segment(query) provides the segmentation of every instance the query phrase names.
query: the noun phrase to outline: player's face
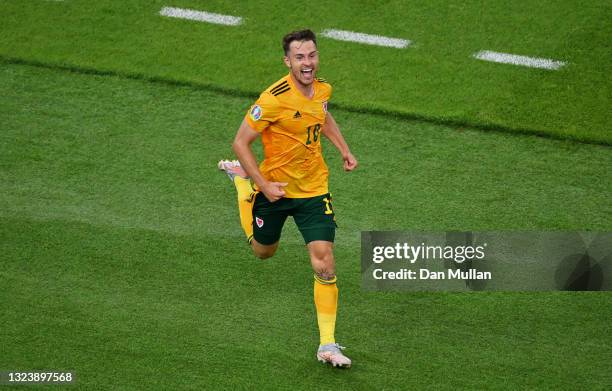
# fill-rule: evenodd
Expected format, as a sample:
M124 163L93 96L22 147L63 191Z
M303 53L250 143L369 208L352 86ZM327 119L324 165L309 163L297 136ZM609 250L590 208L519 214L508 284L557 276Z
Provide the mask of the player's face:
M294 79L295 80L304 86L308 86L312 84L314 80L317 69L318 71L319 60L317 48L313 41L309 40L310 41L292 41L289 46L289 51L284 58L285 64L289 67Z

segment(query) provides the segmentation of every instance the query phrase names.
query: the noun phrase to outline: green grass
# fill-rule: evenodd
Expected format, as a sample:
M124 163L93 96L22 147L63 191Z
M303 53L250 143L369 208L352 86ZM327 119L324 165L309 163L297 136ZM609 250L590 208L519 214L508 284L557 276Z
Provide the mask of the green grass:
M312 1L305 4L291 4L281 1L230 3L223 1L176 1L172 6L243 16L246 22L237 28L161 17L158 13L165 1L104 1L28 2L0 0L0 12L4 35L0 35L0 57L5 60L34 62L178 81L233 91L244 96L256 94L276 80L285 71L281 62L280 38L285 32L308 25L318 33L327 28L337 28L410 39L415 44L404 51L320 39L322 74L336 87L333 103L356 112L385 113L439 123L538 134L602 144L612 144L609 122L610 83L609 68L612 58L608 43L612 28L606 16L612 12L610 2L600 1L486 2L433 1L425 2L391 1L375 5L367 1L335 2ZM484 49L566 61L569 65L556 72L483 62L471 58L472 54Z
M606 357L611 356L610 293L489 293L485 294L367 293L360 290L359 234L361 230L534 229L557 230L609 230L612 226L612 150L608 147L448 127L338 110L333 111L362 166L356 172L346 175L330 145L325 143L339 225L336 248L341 299L337 335L356 363L350 371L335 371L314 361L317 333L312 300L312 276L300 236L291 222L287 224L279 254L268 262L257 261L244 244L231 185L215 168L217 159L230 157L230 142L251 100L182 86L6 64L0 66L0 85L4 86L0 107L0 248L3 266L0 273L2 369L75 369L80 389L195 389L242 388L314 389L482 388L605 389L611 382Z

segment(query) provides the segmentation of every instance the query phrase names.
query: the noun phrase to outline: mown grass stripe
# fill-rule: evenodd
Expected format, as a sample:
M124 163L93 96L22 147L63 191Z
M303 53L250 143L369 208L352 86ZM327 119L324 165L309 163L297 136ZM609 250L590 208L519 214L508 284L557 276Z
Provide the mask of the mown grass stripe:
M378 46L398 48L400 49L408 47L411 43L411 41L403 39L369 34L350 31L331 29L326 29L320 34L323 36L332 39Z
M226 15L194 10L171 7L163 7L160 11L160 15L170 17L191 20L224 25L240 25L242 22L242 18L236 16Z
M492 62L516 65L542 69L557 70L566 64L565 62L542 58L531 57L485 50L473 54L473 57L480 60Z
M471 121L455 118L430 116L418 113L385 108L375 105L362 106L333 102L333 108L350 112L376 115L435 124L461 129L466 128L490 132L507 133L538 136L544 138L596 145L612 146L612 140L596 137L592 135L582 137L577 134L563 134L551 133L540 129L511 127L501 124ZM210 83L206 83L175 79L129 72L112 70L104 70L67 64L46 63L41 61L16 58L0 55L0 63L18 64L91 75L118 77L129 79L142 80L154 83L199 89L203 89L230 96L254 99L260 96L260 92L228 87Z

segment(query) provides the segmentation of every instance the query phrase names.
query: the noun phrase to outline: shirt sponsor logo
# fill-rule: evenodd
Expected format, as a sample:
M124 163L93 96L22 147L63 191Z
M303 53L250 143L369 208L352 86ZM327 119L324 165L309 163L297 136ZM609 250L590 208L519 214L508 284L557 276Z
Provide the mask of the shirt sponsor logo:
M326 114L327 112L327 108L328 110L327 106L328 102L326 101L324 101L323 104L323 110Z
M264 223L263 219L262 219L258 217L256 217L256 223L259 228L262 228L264 224Z
M255 121L257 121L260 119L262 114L262 110L260 106L258 105L254 105L251 110L250 113L251 118Z

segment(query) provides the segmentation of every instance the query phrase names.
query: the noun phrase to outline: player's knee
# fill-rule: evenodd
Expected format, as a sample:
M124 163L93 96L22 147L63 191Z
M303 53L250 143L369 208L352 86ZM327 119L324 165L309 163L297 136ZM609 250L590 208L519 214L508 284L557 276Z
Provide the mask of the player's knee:
M252 244L252 248L254 253L256 257L263 260L272 257L275 253L277 249L277 245L270 245L272 246L262 245L258 243L254 242Z
M317 264L318 263L326 265L334 265L334 258L333 253L330 249L326 249L321 251L317 251L310 255L316 260Z
M265 259L271 258L275 253L275 251L273 250L254 250L254 252L257 258L264 260Z
M312 263L315 268L315 272L324 280L333 279L335 276L335 262L334 257L332 252L324 253L313 255Z

